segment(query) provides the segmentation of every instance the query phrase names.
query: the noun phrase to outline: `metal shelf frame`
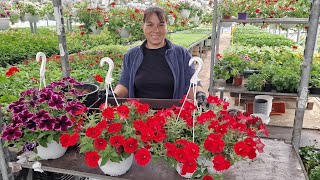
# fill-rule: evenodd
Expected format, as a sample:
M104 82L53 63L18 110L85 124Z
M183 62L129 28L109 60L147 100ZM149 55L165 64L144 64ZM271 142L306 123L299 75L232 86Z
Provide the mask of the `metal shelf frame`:
M295 149L298 150L300 146L300 142L303 120L307 99L308 101L308 89L309 79L313 56L315 48L318 31L319 20L320 12L320 0L313 0L312 2L311 11L309 19L303 18L249 18L245 20L231 19L221 19L218 12L218 0L214 0L215 5L213 11L212 43L211 62L210 81L209 94L214 95L215 91L224 91L224 89L222 88L214 90L214 75L213 68L216 63L216 54L219 49L219 45L221 25L222 22L250 23L272 23L295 24L308 24L307 38L304 53L304 59L302 65L302 70L299 89L297 95L298 98L297 103L297 109L296 107L294 122L292 138L292 144Z

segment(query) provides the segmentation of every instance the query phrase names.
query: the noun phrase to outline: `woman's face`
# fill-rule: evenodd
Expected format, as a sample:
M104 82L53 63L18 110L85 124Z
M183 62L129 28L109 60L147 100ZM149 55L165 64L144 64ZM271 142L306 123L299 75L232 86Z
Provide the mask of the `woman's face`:
M143 25L143 28L144 34L147 40L147 48L151 49L155 49L163 47L165 44L165 39L167 32L167 26L166 22L160 22L159 18L158 17L154 12L146 21Z

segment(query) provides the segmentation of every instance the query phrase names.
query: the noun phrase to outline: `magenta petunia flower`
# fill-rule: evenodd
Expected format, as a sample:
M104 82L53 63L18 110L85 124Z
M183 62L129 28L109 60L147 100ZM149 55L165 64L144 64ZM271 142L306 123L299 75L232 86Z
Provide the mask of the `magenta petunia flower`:
M47 119L43 119L38 122L38 127L42 130L53 130L55 122L55 119L53 118L49 118Z
M25 99L23 98L18 99L20 100L10 103L9 108L11 110L15 108L17 106L23 106L25 101Z
M56 130L63 131L67 131L71 126L72 128L73 123L67 116L63 115L63 116L56 118L56 123L54 125L54 129Z
M68 102L65 109L69 114L74 116L78 114L76 113L84 107L84 105L79 101L71 101L73 102Z
M17 113L15 116L14 114L12 118L12 122L11 126L14 127L18 126L23 125L23 123L21 119Z
M47 88L52 89L57 88L55 87L65 88L66 86L65 82L61 81L55 81L57 82L53 82L48 85Z
M48 105L54 109L61 109L63 108L63 104L65 103L62 97L61 97L57 95L53 95L50 100L49 99Z
M22 131L18 128L20 127L16 127L6 126L3 131L2 138L2 139L9 140L14 140L20 138L22 135Z
M28 110L23 110L22 112L18 114L18 116L23 123L27 123L26 122L34 117L34 114L29 112Z
M28 108L24 105L16 105L18 106L13 106L11 110L13 114L17 114L27 109Z
M36 113L34 119L38 122L43 119L47 119L51 118L49 112L48 112L45 110L40 110L40 111Z
M36 89L29 89L21 93L21 97L32 96L38 93L38 90Z
M35 131L37 128L37 124L34 119L32 119L28 120L25 124L27 124L25 126L32 131Z
M39 101L40 103L47 102L52 98L50 97L54 94L53 93L51 89L44 88L46 89L44 89L40 92L40 96Z

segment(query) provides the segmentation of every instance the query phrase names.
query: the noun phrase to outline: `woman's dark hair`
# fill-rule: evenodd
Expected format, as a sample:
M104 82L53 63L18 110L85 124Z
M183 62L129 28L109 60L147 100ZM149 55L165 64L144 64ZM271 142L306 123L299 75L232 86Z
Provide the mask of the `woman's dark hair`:
M167 12L163 11L165 10L159 7L150 7L146 9L144 13L143 22L144 23L149 19L152 14L156 14L160 21L161 22L167 22L168 20L166 13Z

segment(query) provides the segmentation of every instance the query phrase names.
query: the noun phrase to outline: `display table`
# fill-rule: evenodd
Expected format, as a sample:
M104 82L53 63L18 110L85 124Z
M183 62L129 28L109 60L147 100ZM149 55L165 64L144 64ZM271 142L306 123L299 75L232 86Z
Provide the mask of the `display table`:
M248 160L240 161L235 164L229 169L223 172L224 180L229 180L244 179L248 180L265 179L278 179L303 180L305 179L304 174L295 151L290 144L286 144L282 141L267 139L261 139L264 144L265 144L264 153L258 154L256 159L253 161ZM100 179L109 179L114 180L123 179L146 180L175 180L184 179L178 174L174 168L168 166L161 160L151 162L145 167L141 167L134 162L130 170L124 175L117 177L112 177L104 175L102 171L98 168L89 168L85 163L82 155L78 154L76 148L69 148L66 154L61 158L54 160L48 160L40 161L42 165L42 170L47 171L74 175L80 177L90 177ZM33 163L24 163L22 167L31 169Z

